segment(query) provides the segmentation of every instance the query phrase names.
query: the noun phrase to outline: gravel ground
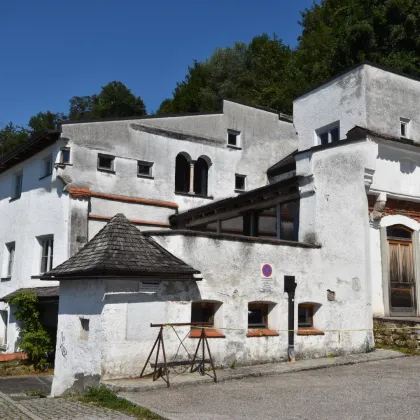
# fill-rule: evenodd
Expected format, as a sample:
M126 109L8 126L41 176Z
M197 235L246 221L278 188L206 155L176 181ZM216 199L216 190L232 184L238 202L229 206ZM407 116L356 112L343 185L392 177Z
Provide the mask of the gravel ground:
M264 419L335 420L339 419L354 420L369 419L420 420L420 357L405 358L365 363L350 366L332 367L318 370L258 378L251 378L215 384L208 384L169 390L159 390L140 393L121 393L122 396L147 408L169 419L177 420L202 419L214 420L229 419Z

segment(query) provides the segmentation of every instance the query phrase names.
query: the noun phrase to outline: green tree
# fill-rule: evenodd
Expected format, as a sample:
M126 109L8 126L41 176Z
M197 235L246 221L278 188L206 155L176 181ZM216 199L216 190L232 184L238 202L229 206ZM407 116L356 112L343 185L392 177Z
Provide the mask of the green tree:
M0 130L0 157L5 155L20 144L28 140L30 134L29 130L19 126L14 125L11 121Z
M296 69L300 74L300 83L303 89L323 82L330 77L363 60L369 60L414 75L420 75L420 2L416 0L321 0L321 2L302 12L302 33L296 53Z
M137 97L121 82L117 81L113 81L102 87L101 92L90 96L76 96L70 99L70 107L69 118L72 120L79 120L99 118L126 117L135 116L142 116L146 115L146 107L141 97Z
M33 133L35 133L43 130L56 129L60 121L65 119L64 113L52 113L50 110L45 112L40 112L36 115L30 118L28 125Z

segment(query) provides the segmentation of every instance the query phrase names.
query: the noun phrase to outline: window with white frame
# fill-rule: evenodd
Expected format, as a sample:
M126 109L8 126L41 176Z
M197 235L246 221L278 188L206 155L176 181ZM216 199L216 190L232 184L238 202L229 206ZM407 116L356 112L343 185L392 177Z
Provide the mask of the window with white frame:
M6 277L11 277L12 275L14 259L15 251L15 242L12 242L6 245L6 246L8 254L7 259Z
M151 178L153 174L152 173L153 162L142 161L138 161L137 171L137 175L140 177L147 177Z
M236 174L235 175L235 191L241 192L246 190L246 175Z
M43 164L42 170L41 177L46 177L52 174L53 163L52 156L51 154L44 159L43 158L42 166Z
M411 133L410 132L411 125L411 121L410 119L401 117L400 120L400 136L404 138L410 138Z
M54 240L52 236L48 236L50 237L44 237L39 239L39 240L41 247L41 267L40 272L43 273L50 271L53 267L53 254Z
M0 311L1 329L0 333L2 337L2 345L5 346L7 345L7 340L8 320L8 313L6 310L2 310Z
M110 172L114 172L115 170L115 156L100 154L98 154L98 170Z
M20 173L16 173L13 177L13 182L12 199L18 198L20 197L22 192L23 174L22 172L18 172Z
M62 164L70 164L70 148L66 147L61 149L60 162Z
M337 122L316 130L317 135L319 144L322 145L326 145L332 143L338 142L340 139L340 129L339 122Z
M231 130L229 129L227 132L227 145L231 147L240 147L240 133L239 131Z

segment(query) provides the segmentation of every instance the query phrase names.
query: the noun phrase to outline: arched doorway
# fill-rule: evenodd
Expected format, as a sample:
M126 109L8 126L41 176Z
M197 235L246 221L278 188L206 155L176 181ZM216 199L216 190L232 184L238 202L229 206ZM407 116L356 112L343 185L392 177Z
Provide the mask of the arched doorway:
M401 225L387 226L388 256L389 299L391 314L405 313L408 315L415 315L416 302L415 299L415 274L414 263L413 240L413 231L406 227Z

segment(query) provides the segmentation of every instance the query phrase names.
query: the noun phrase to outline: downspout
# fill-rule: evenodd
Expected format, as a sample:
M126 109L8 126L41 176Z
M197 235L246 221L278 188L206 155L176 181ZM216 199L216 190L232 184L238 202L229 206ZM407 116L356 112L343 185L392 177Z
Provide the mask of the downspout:
M295 276L284 276L284 290L288 295L288 357L289 361L293 363L295 362L294 339L294 328L295 320L294 309L295 305L294 304L295 292L297 284L295 281Z

